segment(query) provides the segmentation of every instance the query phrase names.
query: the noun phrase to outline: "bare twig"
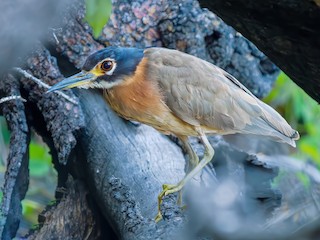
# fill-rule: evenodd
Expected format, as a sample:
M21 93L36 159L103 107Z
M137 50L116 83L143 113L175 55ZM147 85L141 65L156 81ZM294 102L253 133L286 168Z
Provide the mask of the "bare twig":
M4 142L3 136L0 134L0 148L1 155L0 159L3 159L1 160L4 166L5 164L6 166L7 162L8 152ZM13 96L9 96L1 98L0 99L0 104L10 101L15 100L21 100L22 102L26 102L26 99L23 98L19 95L11 95ZM1 133L2 132L1 127L2 129L1 123L0 121L0 132Z
M30 74L26 71L20 68L16 67L15 66L14 70L22 75L27 78L37 83L38 85L43 87L44 88L49 89L50 87L50 86L39 79ZM55 91L55 93L56 93L64 98L70 102L76 105L78 105L78 102L73 98L60 91Z
M56 42L56 44L59 44L60 43L56 35L56 32L62 32L62 28L50 28L51 31L52 29L52 33L54 38Z
M26 99L25 99L18 95L11 95L13 96L4 97L0 99L0 104L4 103L5 102L13 100L20 100L24 102L26 102Z
M56 42L56 44L59 44L59 41L54 31L53 33L52 33L54 38Z

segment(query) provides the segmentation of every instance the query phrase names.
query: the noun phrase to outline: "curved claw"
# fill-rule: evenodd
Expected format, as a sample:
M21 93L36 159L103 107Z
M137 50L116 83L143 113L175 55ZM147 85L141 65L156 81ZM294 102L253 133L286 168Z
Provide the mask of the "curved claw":
M175 187L177 185L167 184L163 184L162 187L163 191L162 192L169 190Z
M166 187L163 184L163 190L158 196L158 212L155 218L155 222L157 223L161 220L163 219L162 212L161 214L161 209L162 199L165 193L165 189L164 188Z
M155 218L155 222L157 223L163 219L163 217L160 211L159 210Z
M173 185L169 184L163 184L162 189L163 187L163 191L158 195L158 212L155 218L155 221L156 223L163 219L162 212L161 214L161 209L162 199L163 197L173 193L177 192L181 190L183 186L182 184ZM181 193L180 191L178 199L178 204L181 200Z

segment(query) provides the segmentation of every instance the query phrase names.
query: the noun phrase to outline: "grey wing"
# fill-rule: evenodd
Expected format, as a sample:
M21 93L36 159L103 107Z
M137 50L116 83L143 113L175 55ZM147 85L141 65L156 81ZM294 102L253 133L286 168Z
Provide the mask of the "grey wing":
M186 122L193 125L205 127L222 134L241 132L263 135L270 135L282 139L288 143L287 138L292 138L297 134L277 112L270 107L259 100L235 78L220 68L203 60L178 51L160 48L151 48L145 51L145 55L149 60L148 70L151 78L155 77L163 93L166 103L174 114Z

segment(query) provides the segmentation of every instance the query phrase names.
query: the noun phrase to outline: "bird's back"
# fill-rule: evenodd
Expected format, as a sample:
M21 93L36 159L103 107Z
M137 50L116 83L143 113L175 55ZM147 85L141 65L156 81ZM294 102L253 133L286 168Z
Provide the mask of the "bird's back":
M175 115L187 123L197 127L201 127L205 132L210 133L224 134L241 133L263 135L271 137L278 141L287 143L295 147L295 140L299 138L299 134L272 108L258 99L236 79L225 71L214 65L198 58L178 51L161 48L150 48L145 50L144 54L148 61L147 72L148 78L152 81L156 81L163 96L165 102L172 112Z

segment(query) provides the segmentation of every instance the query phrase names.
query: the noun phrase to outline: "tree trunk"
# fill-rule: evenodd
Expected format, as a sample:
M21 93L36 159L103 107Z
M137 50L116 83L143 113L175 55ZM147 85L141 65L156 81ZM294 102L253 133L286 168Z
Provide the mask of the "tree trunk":
M156 213L157 197L164 183L177 183L184 175L185 155L176 139L162 135L153 128L121 119L108 107L99 91L79 90L64 90L68 97L46 92L47 88L31 80L35 77L50 85L79 70L89 54L108 45L134 46L138 47L159 46L175 48L200 57L216 64L233 74L259 97L265 96L269 91L279 71L256 47L209 11L201 8L196 1L147 1L138 0L131 2L120 0L113 2L113 13L101 36L97 40L92 37L90 28L84 21L83 1L70 4L60 16L62 30L46 36L45 47L40 43L34 44L34 50L20 65L27 71L15 70L13 75L7 75L0 83L0 98L12 95L21 96L27 100L24 106L20 98L0 104L1 110L10 126L12 137L2 203L3 223L0 233L3 239L10 239L15 236L21 212L20 202L25 195L28 176L28 157L29 129L33 128L41 135L50 148L59 177L56 196L57 204L49 208L39 217L40 228L28 234L30 239L169 239L177 237L185 239L202 239L214 236L221 239L240 236L246 239L256 239L262 235L251 229L265 230L260 227L267 223L274 209L280 205L281 199L279 192L271 188L271 182L278 173L276 165L266 163L262 159L253 157L247 152L262 152L270 156L286 153L287 148L261 139L231 136L230 144L220 137L211 137L210 140L216 152L213 162L184 189L184 201L189 209L184 210L176 204L177 195L166 196L162 208L164 220L156 225L153 219ZM203 148L197 139L191 139L192 144L201 158ZM246 151L239 150L239 140Z
M319 1L315 0L306 1L294 0L279 1L273 0L262 1L248 0L217 0L213 1L207 0L199 0L201 6L206 7L217 14L228 24L229 24L251 41L262 51L296 83L320 104L320 96L319 92L320 82L320 60L319 56L320 52L320 6Z

